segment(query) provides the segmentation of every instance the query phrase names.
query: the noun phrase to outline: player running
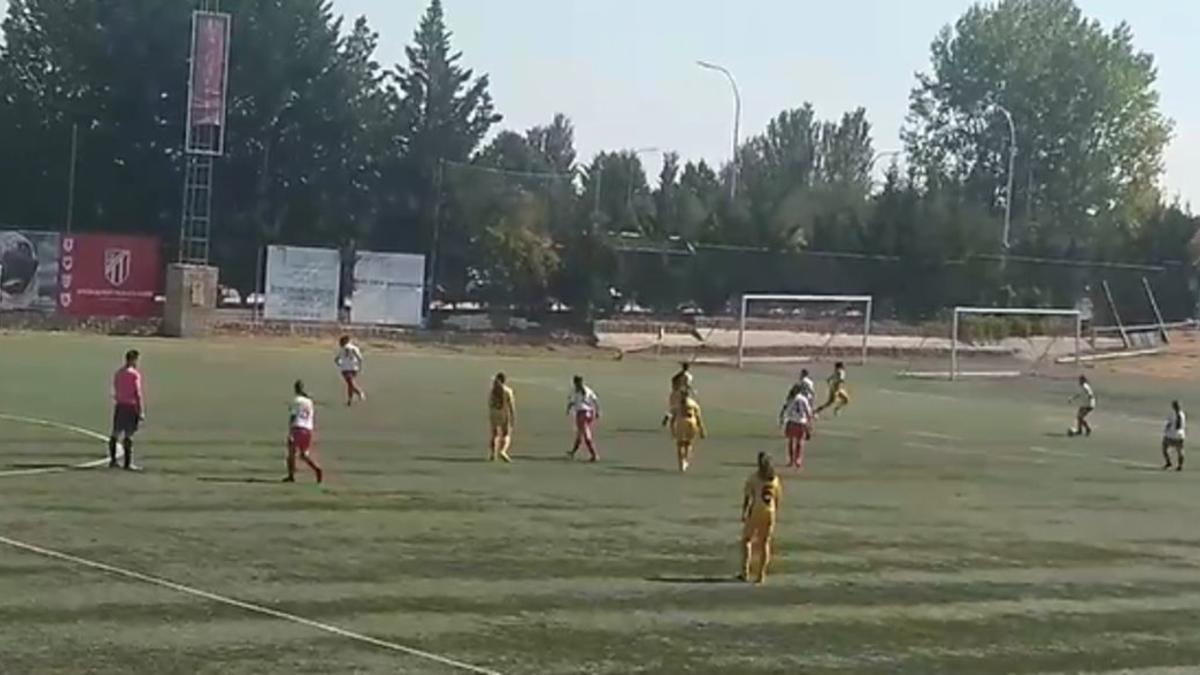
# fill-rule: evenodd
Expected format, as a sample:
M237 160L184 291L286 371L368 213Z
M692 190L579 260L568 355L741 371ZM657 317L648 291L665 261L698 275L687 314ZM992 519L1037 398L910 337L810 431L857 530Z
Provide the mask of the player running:
M787 399L779 414L780 425L784 427L789 459L788 466L796 470L802 470L804 462L805 443L810 437L810 428L813 414L811 401L804 394L801 385L797 384L790 388Z
M676 412L690 393L694 393L693 376L690 371L690 363L681 361L680 370L671 377L670 385L671 389L668 399L668 410L662 420L662 426L667 427L672 424Z
M568 454L572 460L576 455L581 445L585 445L590 455L590 462L599 461L594 439L595 427L600 418L600 404L595 392L585 385L582 376L575 375L573 379L572 391L567 402L567 416L573 416L576 430L573 448Z
M366 397L365 392L359 387L357 380L362 368L364 359L360 348L352 342L348 335L344 335L339 340L339 348L335 357L335 362L346 385L347 406L351 406L356 397L361 401L365 401Z
M488 399L488 405L490 429L489 461L495 461L499 459L507 463L511 463L511 458L509 454L516 419L514 391L506 384L507 380L505 373L498 373L494 378Z
M1162 441L1162 452L1164 460L1164 471L1173 468L1169 450L1174 449L1178 458L1174 468L1178 471L1182 471L1184 463L1184 448L1186 436L1186 416L1178 400L1171 403L1172 412L1167 418Z
M1070 403L1080 403L1076 416L1076 427L1068 430L1068 436L1073 437L1082 435L1091 436L1092 428L1086 418L1095 410L1097 403L1095 392L1087 377L1082 375L1078 377L1079 391L1069 399Z
M827 401L816 410L814 415L819 415L828 408L833 407L834 416L838 416L843 408L850 404L850 398L847 386L847 372L843 362L836 362L833 372L827 380L829 393Z
M323 470L311 455L315 432L315 408L313 400L306 392L304 382L298 379L294 384L294 392L295 396L289 406L289 431L287 439L287 455L286 462L287 474L282 482L295 483L296 460L298 455L312 470L318 484L323 483Z
M703 421L701 410L699 405L691 395L690 390L683 389L683 401L678 410L672 414L671 431L676 447L678 463L680 472L686 472L692 462L694 445L697 439L707 439L707 431Z
M133 454L133 437L137 432L141 422L145 420L145 402L142 383L142 376L138 367L141 354L136 350L129 350L125 355L125 364L113 375L113 389L114 407L111 432L108 447L110 468L118 468L117 453L118 445L123 446L123 469L128 470L137 470L132 462Z
M742 564L738 580L747 581L753 578L755 583L762 584L765 580L772 553L772 545L777 513L780 503L782 486L767 453L759 452L757 460L757 469L745 482L742 510L743 531L741 540L742 552ZM757 559L757 569L751 569Z

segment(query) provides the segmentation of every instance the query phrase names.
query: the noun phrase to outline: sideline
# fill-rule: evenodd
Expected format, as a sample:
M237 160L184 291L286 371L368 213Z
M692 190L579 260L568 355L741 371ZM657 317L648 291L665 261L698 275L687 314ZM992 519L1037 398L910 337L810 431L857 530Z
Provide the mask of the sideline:
M363 643L439 663L456 669L481 675L501 675L496 671L486 669L432 653L379 639L263 606L241 601L134 571L52 550L6 537L0 535L0 543L26 552L158 586L196 597L302 625ZM107 440L107 436L86 428L36 418L0 413L0 419L67 431L98 440ZM108 463L106 458L74 466L0 472L0 477L51 474L75 469L94 468Z
M0 536L0 543L33 554L131 579L251 612L295 623L359 642L439 663L462 671L483 675L501 675L495 671L396 643L390 642L260 605L238 600L131 570L87 559Z
M66 431L100 441L108 441L108 436L95 431L76 426L43 419L0 413L0 420L3 420ZM66 466L0 471L0 478L7 477L42 475L60 473L68 471L98 468L106 465L109 460L105 458L70 466Z

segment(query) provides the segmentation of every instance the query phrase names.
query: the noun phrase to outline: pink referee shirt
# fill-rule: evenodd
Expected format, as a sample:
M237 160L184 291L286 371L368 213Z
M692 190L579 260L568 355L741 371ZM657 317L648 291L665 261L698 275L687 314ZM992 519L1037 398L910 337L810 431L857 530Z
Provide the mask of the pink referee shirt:
M132 406L140 411L142 406L142 379L140 373L136 368L124 367L116 372L113 383L114 399L117 404Z

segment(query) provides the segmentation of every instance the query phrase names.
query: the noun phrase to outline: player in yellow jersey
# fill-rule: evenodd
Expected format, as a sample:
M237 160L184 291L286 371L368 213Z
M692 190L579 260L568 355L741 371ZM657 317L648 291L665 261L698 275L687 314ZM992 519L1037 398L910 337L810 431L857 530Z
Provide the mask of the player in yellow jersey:
M742 564L738 580L747 581L753 578L754 582L760 584L764 582L771 558L774 530L781 497L781 482L775 471L768 454L760 451L757 460L757 470L745 482L742 512L743 531L741 543L742 547ZM751 569L757 561L757 569Z
M514 391L505 383L507 379L504 373L499 373L494 378L488 399L489 422L491 431L489 451L489 461L495 461L499 458L507 463L511 462L509 451L516 420Z
M847 373L844 363L837 361L833 372L827 380L828 390L828 400L814 412L818 415L832 406L835 416L850 403L850 397L847 386Z
M690 390L683 390L683 400L678 409L673 412L671 423L671 431L676 447L679 470L683 473L687 471L692 460L693 450L696 440L707 438L707 433L699 404L692 398Z
M662 420L662 426L666 427L671 425L676 412L690 392L694 394L693 381L693 376L690 371L690 363L681 361L679 371L673 375L670 382L671 390L668 401L668 409Z

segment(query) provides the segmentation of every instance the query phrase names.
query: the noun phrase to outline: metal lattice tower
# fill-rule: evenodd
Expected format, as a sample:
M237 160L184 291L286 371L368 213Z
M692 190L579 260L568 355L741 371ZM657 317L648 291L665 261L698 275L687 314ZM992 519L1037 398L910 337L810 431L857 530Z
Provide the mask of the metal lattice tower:
M183 192L183 203L179 258L181 262L200 264L207 264L209 259L212 216L212 201L214 170L214 157L210 155L188 153L185 159L186 163Z
M185 162L179 256L179 262L205 264L209 262L213 215L212 211L215 159L223 155L225 123L225 91L228 75L228 15L221 15L225 23L225 34L220 44L224 51L218 68L222 68L219 116L214 117L210 114L199 118L195 116L197 65L202 50L209 46L198 44L200 15L218 16L221 0L198 0L193 25L188 101L187 128L184 149ZM210 49L205 55L206 63L211 64L215 56Z

